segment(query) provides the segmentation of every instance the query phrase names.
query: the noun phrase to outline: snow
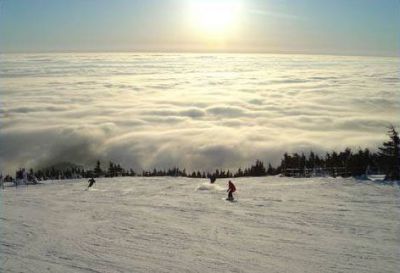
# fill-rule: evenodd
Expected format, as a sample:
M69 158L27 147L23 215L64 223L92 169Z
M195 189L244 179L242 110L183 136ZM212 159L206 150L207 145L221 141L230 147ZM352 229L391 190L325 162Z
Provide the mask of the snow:
M201 184L197 187L197 190L214 191L225 191L228 189L219 185L214 183L215 184L207 183L209 182L205 182Z
M210 186L205 179L173 178L134 178L98 179L94 187L86 191L87 180L53 181L34 186L8 187L0 191L2 206L0 221L1 267L4 272L261 272L364 272L400 272L400 214L400 195L398 186L351 179L316 178L302 179L271 177L234 179L237 189L238 203L224 202L227 180L217 180L216 184Z

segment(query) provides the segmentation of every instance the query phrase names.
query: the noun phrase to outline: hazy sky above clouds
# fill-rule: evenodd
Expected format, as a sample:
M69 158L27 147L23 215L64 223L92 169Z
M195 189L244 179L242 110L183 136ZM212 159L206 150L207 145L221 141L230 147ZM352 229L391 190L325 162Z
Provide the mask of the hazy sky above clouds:
M398 57L400 25L399 1L395 0L154 0L0 0L0 53L0 74L0 170L11 171L19 167L38 167L66 161L92 166L95 159L112 160L122 163L124 167L145 168L166 168L176 166L188 169L204 169L245 167L257 158L275 164L279 162L283 152L308 151L324 152L333 149L367 147L376 148L385 138L385 127L390 123L399 125L399 61ZM393 57L347 57L334 55L373 55ZM288 54L246 54L271 52Z
M247 166L257 158L276 165L284 152L308 152L311 148L318 153L348 147L355 149L368 147L375 149L387 138L385 126L391 123L399 125L400 109L398 72L399 62L397 58L250 54L207 54L81 53L53 54L1 55L0 80L1 99L0 164L3 171L23 167L38 167L69 161L92 167L96 159L120 162L124 167L143 168L165 168L177 166L191 170L195 169L210 170L217 167L234 168Z
M34 0L2 0L1 4L0 19L0 52L87 51L175 51L262 52L275 52L356 55L398 55L400 26L400 5L398 0L292 0L145 0Z

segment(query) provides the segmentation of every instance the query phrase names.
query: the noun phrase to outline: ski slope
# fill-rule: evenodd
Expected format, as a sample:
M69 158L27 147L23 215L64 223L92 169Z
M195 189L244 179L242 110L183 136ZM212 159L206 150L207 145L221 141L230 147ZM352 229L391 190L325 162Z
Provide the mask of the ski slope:
M2 272L222 272L258 272L262 273L293 272L356 272L369 273L400 272L400 195L398 186L387 185L366 181L327 178L297 179L273 177L233 179L238 190L236 203L224 201L227 180L219 180L213 185L207 184L207 180L183 178L134 178L99 179L92 189L85 191L87 180L53 181L34 186L8 187L0 192L2 206L0 218L0 254Z

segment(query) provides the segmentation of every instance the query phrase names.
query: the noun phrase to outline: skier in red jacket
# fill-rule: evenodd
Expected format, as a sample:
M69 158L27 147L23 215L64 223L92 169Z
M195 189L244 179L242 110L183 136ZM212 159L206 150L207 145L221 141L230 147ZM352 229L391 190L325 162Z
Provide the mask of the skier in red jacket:
M236 188L234 184L229 180L228 184L228 188L227 193L228 191L228 196L227 200L232 201L234 200L233 196L233 192L237 191L236 190Z

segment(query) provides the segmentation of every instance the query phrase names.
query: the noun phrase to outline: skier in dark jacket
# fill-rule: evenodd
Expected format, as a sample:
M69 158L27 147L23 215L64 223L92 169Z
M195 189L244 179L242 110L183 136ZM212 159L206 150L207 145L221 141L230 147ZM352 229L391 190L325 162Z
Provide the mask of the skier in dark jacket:
M215 183L216 179L216 177L217 176L213 175L209 177L210 181L211 184Z
M94 178L93 177L89 179L88 182L89 183L88 188L92 187L95 182L96 182Z
M228 188L227 193L228 191L228 196L227 200L232 201L234 200L233 196L233 192L237 191L236 190L236 188L234 184L229 180L228 184Z

